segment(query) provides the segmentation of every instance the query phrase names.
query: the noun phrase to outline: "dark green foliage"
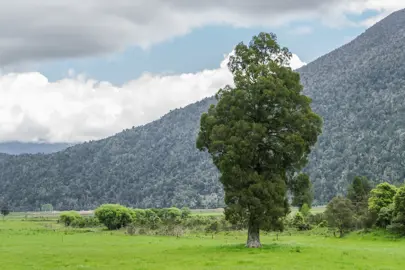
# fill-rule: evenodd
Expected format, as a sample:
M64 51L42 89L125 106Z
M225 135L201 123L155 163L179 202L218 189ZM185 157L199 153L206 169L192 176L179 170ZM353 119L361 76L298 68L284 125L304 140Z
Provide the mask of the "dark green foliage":
M63 223L65 226L69 226L76 220L82 219L82 217L78 212L74 211L65 211L67 212L62 212L59 217L59 221Z
M214 163L221 173L220 180L224 187L226 208L225 216L231 223L244 222L248 225L248 246L259 246L259 230L281 230L283 224L281 220L289 211L286 194L287 190L287 174L300 170L307 162L307 156L321 131L322 119L312 111L310 106L311 100L302 94L299 74L287 67L292 54L287 49L280 47L274 34L261 33L253 37L248 46L240 42L235 49L235 55L231 56L228 66L234 77L235 88L229 86L219 90L216 96L218 103L201 116L200 129L197 141L197 148L210 153Z
M392 225L388 228L391 230L397 233L404 235L405 233L405 185L401 187L400 187L394 197L394 202L392 214L393 218L392 221ZM380 212L381 214L381 209Z
M394 208L394 204L392 204L386 207L382 207L378 213L378 216L376 222L376 226L382 228L387 228L391 223L393 218Z
M368 208L368 202L369 194L372 188L369 181L367 177L361 176L355 176L352 183L353 184L349 185L349 186L347 194L347 198L351 200L355 208L356 213L360 214L365 212L364 211Z
M95 210L95 217L110 230L116 230L124 227L132 222L136 219L136 213L132 210L118 204L104 204Z
M3 219L8 215L10 214L10 209L7 203L3 202L0 202L0 213L3 217Z
M344 234L353 228L355 221L354 217L355 213L353 204L350 200L346 198L341 196L337 196L332 199L328 204L325 211L325 215L328 222L328 226L333 229L337 229L339 232L341 238Z
M301 173L294 177L291 186L292 184L292 190L293 196L292 205L298 207L299 211L303 205L306 204L310 208L312 204L313 198L313 194L312 185L308 175L304 173Z

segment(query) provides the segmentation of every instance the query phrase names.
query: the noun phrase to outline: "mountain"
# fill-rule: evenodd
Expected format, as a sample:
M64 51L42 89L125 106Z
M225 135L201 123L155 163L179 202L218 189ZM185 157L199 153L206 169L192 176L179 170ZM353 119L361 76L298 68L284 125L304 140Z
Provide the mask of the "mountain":
M141 207L185 206L202 208L220 206L223 201L222 189L218 181L218 174L207 154L201 153L196 149L195 144L200 116L215 99L210 98L171 112L158 120L140 127L129 129L105 139L76 145L60 152L49 154L26 154L0 159L0 198L4 197L15 210L34 210L44 203L52 203L55 209L92 209L103 203L114 202Z
M9 202L14 209L28 210L37 209L42 203L52 203L56 209L90 209L107 202L116 202L138 207L186 206L193 207L215 207L223 204L223 195L217 172L208 155L197 150L195 146L195 139L198 131L200 115L216 100L209 98L181 109L174 110L158 120L143 126L129 129L105 139L72 146L60 152L48 154L25 154L17 156L0 156L0 196ZM312 109L324 118L324 129L311 155L310 162L305 169L313 181L317 203L325 203L338 193L344 193L354 174L365 175L377 181L402 181L405 176L403 162L405 155L405 54L405 9L392 14L369 29L351 42L299 69L305 93L313 99Z
M45 154L57 152L65 149L74 144L62 143L34 143L13 141L11 142L0 142L0 153L4 153L13 155L26 154L30 154L43 153Z
M405 35L405 9L392 14L370 28L351 42L318 59L299 70L302 82L305 88L304 92L313 99L313 109L324 118L323 134L319 139L316 147L311 156L310 163L306 169L314 183L315 193L319 202L326 202L338 193L344 193L348 184L352 180L354 175L364 175L376 181L403 182L405 175L405 102Z

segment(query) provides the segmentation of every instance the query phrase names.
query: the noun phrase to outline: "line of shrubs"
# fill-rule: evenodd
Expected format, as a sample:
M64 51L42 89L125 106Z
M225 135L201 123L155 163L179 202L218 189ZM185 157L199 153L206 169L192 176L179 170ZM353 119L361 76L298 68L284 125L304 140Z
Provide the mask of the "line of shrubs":
M226 231L243 229L243 226L239 226L231 225L222 215L218 216L191 215L190 208L184 208L180 209L175 207L167 208L137 209L130 208L117 204L104 204L95 210L94 216L84 217L75 211L67 211L60 214L59 221L68 227L80 228L97 227L105 226L109 230L117 230L125 227L128 234L143 234L178 235L183 234L185 230L204 231L207 233L215 233L221 231Z

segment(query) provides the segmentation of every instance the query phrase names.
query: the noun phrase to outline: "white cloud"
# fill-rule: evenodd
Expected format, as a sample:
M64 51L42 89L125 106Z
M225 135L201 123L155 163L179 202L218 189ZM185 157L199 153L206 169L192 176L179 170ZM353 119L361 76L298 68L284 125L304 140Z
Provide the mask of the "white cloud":
M145 47L181 35L185 34L198 27L216 24L227 24L239 27L256 26L275 26L289 23L294 21L301 22L311 20L320 20L331 26L346 25L352 25L346 14L360 14L367 10L376 10L385 15L390 12L405 6L404 0L308 0L304 1L290 0L251 0L247 2L243 0L209 0L201 1L179 0L79 0L35 0L0 0L0 65L13 65L17 63L42 61L47 59L79 57L117 52L129 46L134 45Z
M295 28L290 31L292 33L290 34L299 35L305 35L309 34L313 32L313 29L309 26L302 25L304 26L299 26Z
M213 95L218 89L228 84L232 84L232 77L227 68L227 56L217 69L200 71L202 72L174 75L158 75L146 74L119 87L106 82L100 82L89 79L82 75L76 75L72 69L68 71L70 77L56 82L49 82L47 78L39 73L11 73L0 76L0 141L16 140L21 141L74 142L103 138L130 127L141 125L159 118L170 110L187 105L191 103ZM304 64L295 54L291 60L292 69L298 68Z

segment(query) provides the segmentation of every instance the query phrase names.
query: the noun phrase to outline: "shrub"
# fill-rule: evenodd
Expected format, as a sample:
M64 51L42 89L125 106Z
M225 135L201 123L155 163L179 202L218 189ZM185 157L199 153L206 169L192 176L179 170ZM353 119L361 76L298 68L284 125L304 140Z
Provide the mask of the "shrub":
M70 226L74 221L82 218L82 217L78 212L74 211L66 211L61 213L59 218L60 222L64 223L65 226Z
M133 217L134 223L135 225L142 226L146 225L147 221L146 216L146 210L142 209L132 209L133 214L135 214L135 217Z
M150 229L154 230L158 228L162 222L158 215L157 216L156 212L150 209L146 209L145 211L144 220L144 226L145 226Z
M100 226L100 223L98 219L94 217L81 217L71 221L73 222L69 225L72 227L79 228L87 228L96 227Z
M117 204L104 204L95 210L95 215L99 222L103 224L110 230L114 230L122 228L134 221L136 215L134 211L124 206Z
M306 216L310 215L310 208L307 203L304 203L301 208L299 212L305 217L308 217Z
M187 207L183 207L181 210L181 217L182 219L186 219L190 217L191 215L191 210Z
M219 233L217 232L221 231L221 223L217 220L215 220L206 227L205 230L208 233Z
M322 223L326 223L326 218L324 214L325 213L315 213L317 214L312 214L308 215L307 219L308 223L310 223L312 225L318 226Z

